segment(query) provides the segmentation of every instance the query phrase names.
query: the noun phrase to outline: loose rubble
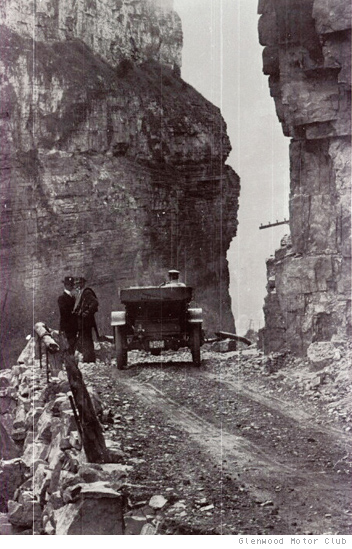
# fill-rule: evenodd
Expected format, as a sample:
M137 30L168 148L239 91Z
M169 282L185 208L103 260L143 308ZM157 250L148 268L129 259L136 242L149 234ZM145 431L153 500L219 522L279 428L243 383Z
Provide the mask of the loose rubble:
M253 500L239 476L234 478L210 464L209 459L176 428L165 424L156 411L144 407L119 385L111 344L100 344L97 364L79 364L104 430L106 445L118 463L100 464L87 463L69 400L69 387L64 369L48 383L34 355L34 343L31 339L17 366L0 373L1 422L12 442L1 451L0 483L7 488L1 493L0 535L23 534L67 535L86 534L134 535L282 533L279 510L272 500L267 498ZM297 403L297 414L301 409L318 424L336 426L348 433L351 428L351 386L350 367L352 356L352 344L324 345L312 344L307 359L298 359L287 353L273 353L266 357L253 346L231 351L225 343L218 348L212 343L202 348L202 365L198 375L191 363L188 350L152 357L144 353L133 352L129 358L130 370L124 374L143 384L151 384L166 396L189 407L214 424L246 436L250 440L258 441L262 435L262 420L255 407L255 399L271 397L273 410L264 413L274 418L275 399ZM315 435L307 428L305 440L295 441L297 458L305 454L316 467L328 466L328 454L316 446ZM288 447L289 433L285 425L278 431L272 422L271 441L278 455ZM227 391L223 381L239 385L256 396L251 404ZM351 469L347 454L334 468L347 475ZM274 492L283 493L283 487L277 483ZM9 457L6 453L10 447L17 455ZM296 533L302 533L298 525L292 527ZM235 414L242 419L234 425Z
M0 481L2 486L1 512L5 514L0 525L0 534L24 534L28 533L57 535L90 534L123 534L123 525L124 488L129 468L121 463L102 464L87 464L69 399L70 390L65 371L61 371L47 383L46 374L35 357L34 342L32 338L19 359L19 364L8 370L1 372L1 423L8 437L12 437L18 458L8 459L8 445L1 455ZM89 387L97 415L102 414L102 408L99 397L94 388ZM116 440L111 445L115 463L118 455L122 459L123 454ZM9 421L9 409L12 409L13 422Z

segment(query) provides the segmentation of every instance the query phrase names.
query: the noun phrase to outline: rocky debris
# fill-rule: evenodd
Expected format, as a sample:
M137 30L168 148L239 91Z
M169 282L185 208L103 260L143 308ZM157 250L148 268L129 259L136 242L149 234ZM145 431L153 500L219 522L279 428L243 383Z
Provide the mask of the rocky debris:
M327 367L331 364L333 360L339 361L341 357L341 353L339 349L331 342L317 342L310 344L307 350L307 358L309 359L312 370L320 370Z
M105 424L106 446L118 453L119 463L99 464L86 463L76 426L72 422L63 373L46 387L45 373L41 384L38 365L36 361L21 370L14 369L17 386L38 398L42 405L38 417L30 408L27 413L35 422L26 421L27 431L22 459L12 462L15 471L21 467L22 473L4 510L8 510L10 522L5 522L4 529L16 528L22 533L37 533L55 535L123 533L122 515L127 535L241 533L267 533L280 532L279 510L268 497L252 500L239 477L234 478L226 472L226 462L223 469L219 471L195 445L192 449L183 431L164 422L158 413L149 406L145 407L119 384L110 363L79 364L85 379L99 386L99 402L103 404L102 417L110 412L115 421ZM224 429L238 433L261 445L266 433L279 456L291 444L297 458L313 460L320 471L327 460L326 451L320 447L316 449L316 436L306 427L303 440L292 440L290 427L282 426L282 415L275 413L275 398L295 403L314 419L341 426L346 430L352 425L350 406L352 346L336 344L335 359L321 370L312 371L310 361L296 358L289 353L273 353L267 357L255 348L218 354L208 346L203 349L201 370L193 371L189 350L169 352L157 357L137 352L130 353L130 371L119 373L128 380L129 376L143 384L152 384L167 396ZM241 383L259 397L266 395L272 402L272 408L258 406L231 391L231 383ZM351 469L347 456L336 465L343 473ZM320 346L316 356L324 358L324 347ZM28 526L31 509L36 520ZM280 494L285 490L279 484L274 491ZM31 367L33 376L27 375ZM23 464L24 457L29 468Z
M8 523L4 523L4 530L9 531L8 522L20 533L44 533L52 535L67 534L107 534L114 535L123 533L124 490L128 473L131 467L120 463L125 455L118 440L110 441L112 463L100 465L87 464L69 398L66 374L64 370L59 371L58 376L47 383L46 371L40 367L32 352L21 353L21 363L2 373L4 392L14 388L11 398L17 405L12 411L14 416L13 429L8 438L21 443L21 451L13 441L11 448L22 457L10 460L2 460L0 465L1 501L1 511L7 514ZM91 384L89 391L98 413L102 415L107 413L95 388ZM3 415L8 414L8 406L2 406ZM2 435L2 443L7 442ZM30 341L27 350L32 348ZM10 448L8 443L4 451Z

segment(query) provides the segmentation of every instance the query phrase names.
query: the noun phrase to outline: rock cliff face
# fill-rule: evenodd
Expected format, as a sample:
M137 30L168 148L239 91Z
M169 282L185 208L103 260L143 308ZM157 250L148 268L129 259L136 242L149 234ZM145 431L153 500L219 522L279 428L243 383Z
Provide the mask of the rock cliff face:
M131 284L162 283L169 268L179 268L184 281L196 288L196 300L204 309L207 329L233 329L228 283L226 252L236 231L239 187L239 178L225 162L231 148L220 112L180 78L182 32L179 18L172 10L172 2L149 0L82 0L78 1L58 0L35 2L5 0L1 8L1 102L0 106L1 148L1 281L1 346L3 362L7 365L9 349L16 349L15 340L20 338L18 350L36 321L43 320L53 327L58 325L57 297L62 291L61 279L66 275L84 275L95 289L100 300L98 320L102 332L109 333L110 311L119 307L118 289Z
M259 2L259 34L261 44L265 46L263 53L264 73L269 75L269 85L285 135L292 137L290 152L291 167L290 218L291 239L283 243L273 259L268 260L268 293L264 309L265 315L264 344L266 351L275 351L286 346L299 353L304 353L310 342L346 339L351 332L351 92L351 3L344 0L263 0Z

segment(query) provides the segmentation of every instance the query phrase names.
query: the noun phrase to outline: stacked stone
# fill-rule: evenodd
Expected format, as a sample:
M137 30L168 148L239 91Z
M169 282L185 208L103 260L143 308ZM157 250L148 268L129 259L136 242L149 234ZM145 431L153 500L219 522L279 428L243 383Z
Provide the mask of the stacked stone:
M298 354L303 354L313 341L344 341L351 333L351 111L351 3L343 0L261 0L259 4L259 34L261 44L265 46L263 53L264 73L269 75L269 85L285 135L292 137L290 155L291 167L290 224L292 248L285 250L268 263L268 276L272 281L265 307L264 347L266 352L274 351L286 345Z
M39 361L34 359L34 343L32 339L19 359L19 363L11 369L2 371L0 378L2 390L0 396L2 433L16 441L1 447L0 483L2 488L1 499L0 534L27 533L56 535L77 534L104 534L117 535L123 533L122 505L123 501L122 490L129 467L118 463L100 464L87 464L81 441L69 398L70 388L64 371L47 383L45 370L40 368ZM116 443L111 442L113 461L121 461L123 454ZM102 409L97 394L91 389L92 399L101 413Z

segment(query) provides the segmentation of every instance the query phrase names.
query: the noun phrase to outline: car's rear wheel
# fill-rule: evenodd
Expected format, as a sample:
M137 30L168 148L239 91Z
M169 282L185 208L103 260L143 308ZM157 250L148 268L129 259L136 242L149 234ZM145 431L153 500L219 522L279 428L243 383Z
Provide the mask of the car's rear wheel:
M195 366L200 366L201 362L200 345L201 347L201 325L202 324L198 323L192 325L190 339L190 345L192 357L193 362Z
M117 364L117 369L122 369L126 367L127 363L127 340L125 332L125 326L116 326L114 330L115 344Z

